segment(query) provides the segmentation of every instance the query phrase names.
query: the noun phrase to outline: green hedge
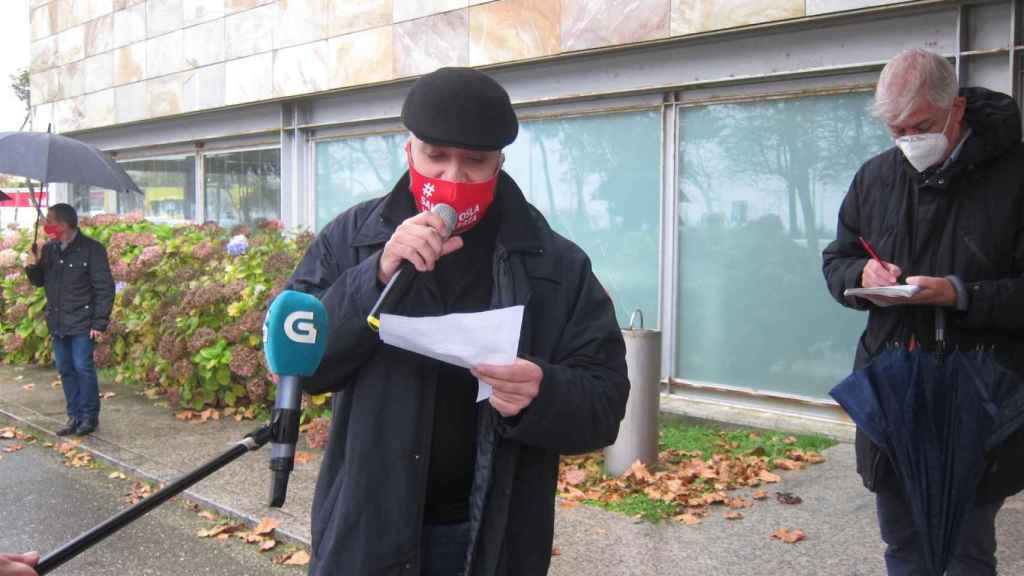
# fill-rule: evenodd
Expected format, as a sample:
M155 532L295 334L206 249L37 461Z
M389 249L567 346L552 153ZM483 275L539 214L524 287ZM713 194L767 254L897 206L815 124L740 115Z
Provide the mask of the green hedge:
M214 224L174 226L149 222L137 216L100 215L82 219L81 230L106 246L117 289L110 327L95 349L95 363L118 381L160 391L176 409L234 408L264 418L275 394L262 352L262 322L268 305L279 292L313 237L308 232L293 236L283 234L279 223L273 220L252 228L243 225L229 231ZM22 269L23 259L31 240L31 230L6 229L0 243L0 361L7 364L50 364L53 354L43 314L45 303L44 290L31 287ZM325 396L304 400L304 421L324 414L328 407Z

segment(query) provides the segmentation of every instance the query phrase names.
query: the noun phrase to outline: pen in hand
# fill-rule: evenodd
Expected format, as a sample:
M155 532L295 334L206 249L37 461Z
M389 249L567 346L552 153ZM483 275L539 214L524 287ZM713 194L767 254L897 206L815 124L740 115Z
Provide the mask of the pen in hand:
M862 246L871 257L879 266L879 267L893 278L892 284L898 284L899 280L898 276L902 273L896 265L890 265L885 263L867 240L862 235L857 238Z

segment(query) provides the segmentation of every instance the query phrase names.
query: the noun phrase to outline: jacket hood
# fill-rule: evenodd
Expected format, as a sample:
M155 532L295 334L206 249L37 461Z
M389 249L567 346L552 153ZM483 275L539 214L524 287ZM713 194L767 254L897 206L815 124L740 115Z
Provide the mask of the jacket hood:
M1021 141L1021 115L1017 104L1010 96L983 88L961 88L960 95L966 98L966 106L965 119L967 124L973 131L973 136L965 144L964 156L974 165L996 158Z

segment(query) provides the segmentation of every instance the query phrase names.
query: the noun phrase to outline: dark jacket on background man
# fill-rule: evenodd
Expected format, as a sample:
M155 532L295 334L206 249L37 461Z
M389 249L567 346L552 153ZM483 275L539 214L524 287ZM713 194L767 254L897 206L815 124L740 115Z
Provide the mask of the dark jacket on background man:
M909 342L912 335L926 348L934 348L934 308L929 306L877 307L861 299L843 297L843 290L860 286L860 277L867 258L857 239L864 235L883 260L897 264L906 276L958 277L967 295L966 310L946 309L946 346L969 350L981 346L994 349L1001 362L1016 373L1024 372L1024 146L1021 142L1021 117L1016 103L1008 96L980 88L965 88L960 93L966 97L966 126L971 130L957 157L947 165L917 174L898 148L892 148L866 162L856 175L840 210L837 239L824 250L824 273L832 296L848 307L869 311L867 326L857 346L855 368L863 367L890 342ZM979 503L998 500L1024 488L1024 432L1017 433L988 455L988 467L979 489ZM870 490L899 485L888 458L858 430L856 441L858 471Z
M501 172L493 208L500 216L494 254L491 308L526 305L518 354L543 368L539 396L517 417L505 419L486 402L478 403L476 468L470 500L470 571L472 575L538 575L546 573L550 560L559 454L592 451L614 442L629 392L622 338L609 297L592 273L588 257L576 246L552 231L509 176ZM319 235L293 276L289 287L318 295L327 308L331 328L326 356L317 373L303 384L307 392L335 391L330 438L315 492L312 526L314 556L309 573L316 575L420 575L419 552L438 374L435 361L382 343L366 325L366 317L380 292L377 277L378 259L384 244L403 220L414 215L407 173L388 196L358 205L335 219ZM442 314L442 302L432 274L420 274L395 313L422 316Z
M37 264L26 268L28 279L34 286L44 286L47 300L45 314L50 334L60 336L87 334L92 330L103 332L107 329L114 301L115 291L106 251L103 245L79 231L63 251L59 241L50 241L42 246Z

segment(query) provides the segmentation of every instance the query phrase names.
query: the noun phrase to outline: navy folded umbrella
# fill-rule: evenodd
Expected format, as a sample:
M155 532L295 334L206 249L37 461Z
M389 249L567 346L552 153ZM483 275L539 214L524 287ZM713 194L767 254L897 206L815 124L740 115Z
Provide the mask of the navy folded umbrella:
M977 488L985 469L985 453L998 445L1024 424L1024 379L1001 366L990 352L978 351L942 353L893 347L878 355L871 363L847 377L830 392L862 431L890 456L911 505L914 522L922 541L929 572L935 576L943 575L958 543L963 520L974 505Z

